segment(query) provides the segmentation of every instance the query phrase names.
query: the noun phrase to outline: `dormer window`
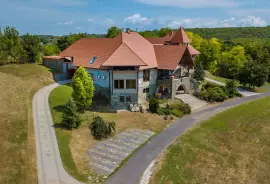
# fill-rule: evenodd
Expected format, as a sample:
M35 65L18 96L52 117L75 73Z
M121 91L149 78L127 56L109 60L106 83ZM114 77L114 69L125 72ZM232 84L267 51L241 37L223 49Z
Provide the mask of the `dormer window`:
M97 58L98 57L94 56L89 63L89 64L93 64L94 62Z

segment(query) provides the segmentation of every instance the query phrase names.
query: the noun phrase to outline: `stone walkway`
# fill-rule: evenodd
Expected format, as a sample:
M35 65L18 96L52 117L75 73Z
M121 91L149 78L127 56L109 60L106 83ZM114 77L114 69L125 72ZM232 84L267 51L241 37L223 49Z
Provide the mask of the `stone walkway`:
M250 91L240 88L237 88L237 91L243 95L245 97L257 95L261 94L259 93L257 93ZM225 84L221 82L208 78L205 78L205 80L206 80L213 83L223 86L225 86Z
M111 139L102 141L96 144L93 148L88 151L88 154L90 158L90 166L97 174L104 175L109 175L114 172L115 169L120 165L122 161L126 158L135 150L141 145L148 141L154 134L155 133L147 130L131 130L133 131L128 131L122 132Z
M62 82L56 83L43 88L36 93L33 100L33 116L35 129L36 149L37 158L38 180L38 184L81 184L77 181L67 173L63 167L62 161L60 155L54 127L49 106L48 99L50 92L61 84L69 83L71 81L64 81Z
M198 110L199 109L203 107L208 104L208 103L202 100L201 100L190 94L181 94L177 95L174 97L184 102L185 103L190 105L192 111Z

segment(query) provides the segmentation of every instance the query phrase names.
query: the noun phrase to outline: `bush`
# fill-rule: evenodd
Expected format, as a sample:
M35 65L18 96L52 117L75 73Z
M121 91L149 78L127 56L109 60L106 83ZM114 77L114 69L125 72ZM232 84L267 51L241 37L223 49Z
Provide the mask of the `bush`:
M161 107L163 108L159 108L157 111L158 114L160 115L164 115L168 116L171 115L171 110L168 108Z
M158 99L154 98L152 98L149 103L149 110L153 113L157 113L159 108L159 103Z
M190 114L191 112L191 108L188 104L182 103L177 104L179 103L175 104L171 104L171 110L175 109L179 109L182 113L186 115L186 114Z
M183 117L184 115L184 113L179 109L176 108L172 109L172 114L177 117Z
M102 117L96 116L93 121L89 127L91 130L91 132L95 139L99 139L106 138L111 135L114 130L115 132L115 123L113 122L108 122L108 123L104 121Z
M213 87L215 88L211 88L207 90L202 91L199 93L199 97L204 100L207 101L212 102L216 101L217 102L222 102L228 98L226 94L221 87Z
M69 129L76 128L78 128L81 124L81 120L77 112L77 108L75 102L74 103L73 99L70 99L65 106L64 109L62 116L62 122L65 127Z
M237 87L236 82L235 80L227 80L226 83L226 90L227 94L229 97L230 98L234 97L235 96L237 92L236 87Z

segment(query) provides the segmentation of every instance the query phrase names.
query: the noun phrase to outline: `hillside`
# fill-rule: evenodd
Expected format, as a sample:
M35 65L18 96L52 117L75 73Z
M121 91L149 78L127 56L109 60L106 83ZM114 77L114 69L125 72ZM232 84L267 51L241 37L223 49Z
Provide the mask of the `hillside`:
M189 31L199 35L204 38L213 38L213 37L226 40L236 38L270 38L270 26L266 27L244 27L224 28L200 28L186 29L184 30Z

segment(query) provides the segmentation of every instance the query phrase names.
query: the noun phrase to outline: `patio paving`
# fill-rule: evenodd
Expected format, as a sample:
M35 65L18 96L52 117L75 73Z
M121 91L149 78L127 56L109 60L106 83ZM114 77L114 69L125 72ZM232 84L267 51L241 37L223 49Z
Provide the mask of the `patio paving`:
M89 164L91 169L93 169L97 174L104 175L109 175L114 172L115 169L120 165L122 161L126 158L135 150L150 139L154 134L155 133L147 130L139 130L135 130L122 132L118 134L114 137L113 138L102 141L96 144L92 149L88 150L88 155L90 159L90 163Z

